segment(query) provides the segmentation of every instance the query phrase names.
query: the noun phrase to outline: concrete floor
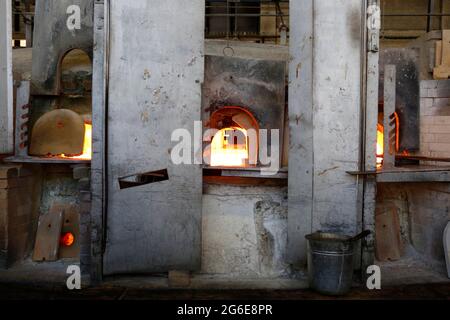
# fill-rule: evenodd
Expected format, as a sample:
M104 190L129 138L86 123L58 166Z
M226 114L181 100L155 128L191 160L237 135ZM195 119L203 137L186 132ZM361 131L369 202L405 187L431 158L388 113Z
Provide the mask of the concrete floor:
M119 276L106 278L101 286L90 287L87 281L83 281L83 291L70 291L66 289L65 284L67 277L66 270L68 265L77 264L77 261L65 260L56 262L38 263L28 260L7 270L0 271L0 299L76 299L123 300L146 299L154 300L193 299L207 300L212 299L261 299L290 300L331 299L308 290L307 278L291 279L233 279L208 275L194 275L191 281L191 287L185 290L169 289L167 275L153 276ZM381 264L382 272L382 291L370 291L356 283L351 293L341 299L450 299L450 280L443 274L432 270L416 261L402 260L402 261Z
M447 276L445 266L435 267L431 267L425 263L411 258L408 258L393 262L382 262L376 263L380 266L382 273L382 283L392 286L396 286L416 284L448 283L450 283L450 279Z

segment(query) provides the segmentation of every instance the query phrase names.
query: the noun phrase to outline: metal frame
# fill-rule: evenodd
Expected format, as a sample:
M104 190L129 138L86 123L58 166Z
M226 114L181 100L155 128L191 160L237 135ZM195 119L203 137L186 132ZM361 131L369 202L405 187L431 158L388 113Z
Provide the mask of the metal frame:
M362 27L363 41L363 49L361 53L362 63L362 108L361 125L363 129L361 137L361 146L360 169L364 171L376 171L376 144L377 138L379 79L379 47L380 29L369 30L367 23L368 15L367 8L372 5L380 7L380 0L365 0L363 3ZM374 176L357 177L360 182L359 195L359 200L361 216L361 229L372 231L372 234L362 240L361 255L361 266L362 276L366 277L366 268L374 263L375 238L374 234L375 230L376 184L376 180Z
M395 158L396 154L395 143L395 133L396 127L392 117L394 116L396 108L396 70L397 70L395 65L385 65L385 70L384 74L385 78L384 83L384 122L383 120L384 128L384 154L383 167L388 168L395 167Z
M27 123L29 118L29 114L30 90L30 81L20 81L16 87L16 100L15 133L15 157L28 157L28 139L29 135Z
M304 236L312 231L313 221L314 173L314 138L313 134L314 116L314 96L313 92L314 82L313 76L314 68L313 52L315 44L314 37L314 0L295 1L291 0L291 12L297 12L299 16L291 20L291 43L290 50L292 59L289 65L290 81L289 93L290 99L290 119L289 124L291 132L289 181L289 210L290 214L288 247L290 263L304 262L306 257L306 243ZM109 21L108 0L95 0L94 48L93 103L93 141L92 178L91 241L91 280L95 282L102 279L106 199L105 184L106 162L106 115L108 79L108 31ZM368 171L376 167L375 150L369 146L375 145L378 104L378 54L376 50L368 53L364 44L361 58L366 61L361 81L367 81L367 86L363 86L365 104L361 105L365 110L361 125L367 128L361 142L364 147L360 166ZM373 177L362 178L362 189L358 213L362 215L361 228L374 230L374 216L376 185ZM373 261L373 237L367 240L362 249L362 266L366 265ZM378 3L378 0L371 0L370 3ZM364 24L363 35L367 31ZM302 101L301 106L297 101Z

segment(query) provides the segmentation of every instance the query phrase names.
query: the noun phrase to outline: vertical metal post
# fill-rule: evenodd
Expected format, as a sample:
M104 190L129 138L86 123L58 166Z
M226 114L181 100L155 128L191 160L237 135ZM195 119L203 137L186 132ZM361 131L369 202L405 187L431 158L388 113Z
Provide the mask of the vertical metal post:
M363 15L364 22L365 27L363 32L367 32L366 39L368 43L365 49L364 58L366 59L363 82L365 82L363 95L365 100L365 109L363 122L365 144L364 149L364 162L362 168L366 171L376 171L376 148L377 134L379 91L379 41L381 26L381 12L379 0L370 0L365 3L368 8L366 14ZM376 190L376 179L372 176L363 177L362 208L362 229L372 231L372 234L362 241L361 256L361 265L363 278L367 277L366 272L368 266L373 265L374 261L374 257L375 237L374 238L375 224Z
M433 18L432 14L434 13L435 7L435 0L429 0L428 3L428 8L427 25L427 32L429 32L432 30L433 26Z
M29 111L30 89L30 81L21 81L17 87L16 92L16 106L15 129L15 157L28 157L28 136L29 136L27 123L29 119Z
M25 9L26 13L25 16L27 20L26 22L25 20L25 31L26 43L26 47L30 48L33 47L33 35L32 20L32 16L33 15L29 14L31 10L31 5L30 0L25 0Z
M383 168L395 167L395 158L396 154L395 145L396 124L395 121L396 99L396 65L386 65L385 68L384 91L384 153Z
M13 85L12 62L12 11L11 0L2 0L0 3L0 134L0 154L11 154L13 151L13 143L14 139L13 126Z
M109 0L96 0L94 4L94 44L93 67L93 85L92 96L93 100L92 109L93 139L93 152L91 164L91 192L92 196L91 213L91 262L91 281L96 284L102 280L103 268L104 231L106 194L105 190L106 172L105 148L106 130L107 82L108 84L108 64L109 10Z

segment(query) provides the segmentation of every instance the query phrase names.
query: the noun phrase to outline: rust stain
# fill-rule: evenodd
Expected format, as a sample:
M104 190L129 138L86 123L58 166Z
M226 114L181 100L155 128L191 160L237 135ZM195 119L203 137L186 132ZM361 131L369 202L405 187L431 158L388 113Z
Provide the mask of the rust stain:
M299 63L296 68L296 76L297 80L299 78L299 74L302 66L302 63Z
M143 74L143 78L144 80L148 80L151 76L151 74L149 70L147 69L145 69Z

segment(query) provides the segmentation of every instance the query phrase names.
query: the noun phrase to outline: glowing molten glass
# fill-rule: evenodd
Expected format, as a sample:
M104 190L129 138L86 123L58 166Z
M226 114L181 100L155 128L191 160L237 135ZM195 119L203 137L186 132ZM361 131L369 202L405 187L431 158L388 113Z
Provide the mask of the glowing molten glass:
M60 241L61 245L68 247L72 246L74 244L75 240L75 238L73 234L69 232L62 234Z
M377 167L380 168L382 167L384 154L384 127L380 124L378 124L377 129Z
M63 158L75 159L86 160L91 160L92 158L92 125L87 123L85 123L85 131L83 147L83 152L81 155L77 156L67 157L69 156L62 155Z
M247 131L244 129L236 127L222 129L216 133L211 144L211 166L220 167L220 166L227 167L242 167L246 166L246 162L249 158L248 145L248 140Z

